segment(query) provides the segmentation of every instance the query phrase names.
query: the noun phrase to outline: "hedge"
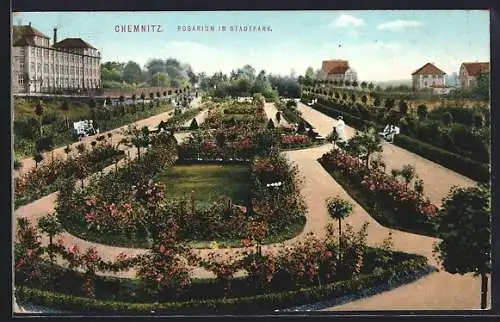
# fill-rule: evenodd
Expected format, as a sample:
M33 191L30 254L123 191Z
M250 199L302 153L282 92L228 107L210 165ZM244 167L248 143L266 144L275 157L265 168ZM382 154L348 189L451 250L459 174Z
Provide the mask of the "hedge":
M489 165L464 157L402 134L395 136L393 144L439 164L474 180L482 182L490 182L490 172ZM364 120L360 118L353 116L348 113L339 111L333 108L316 103L312 108L324 114L335 118L341 115L346 123L355 128L375 127L378 131L382 131L383 127L373 122Z
M137 313L187 313L191 314L222 313L244 313L271 312L275 310L311 303L359 292L364 289L376 287L385 284L389 285L411 281L430 271L425 256L412 255L413 258L399 263L385 270L380 270L369 275L361 275L352 279L319 286L284 292L244 297L185 301L181 302L149 303L139 303L98 300L82 297L77 297L30 288L23 287L16 290L16 297L20 303L27 303L76 312Z
M446 167L470 178L482 182L490 182L490 169L489 165L455 154L418 140L409 137L401 134L394 137L394 144L399 146L421 156Z

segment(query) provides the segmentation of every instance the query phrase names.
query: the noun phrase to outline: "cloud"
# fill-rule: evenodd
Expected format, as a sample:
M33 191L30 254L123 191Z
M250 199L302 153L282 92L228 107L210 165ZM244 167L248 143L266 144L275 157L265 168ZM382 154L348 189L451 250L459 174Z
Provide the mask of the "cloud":
M394 31L401 30L405 28L419 27L424 25L424 23L419 21L413 20L393 20L395 21L391 21L379 24L378 27L379 30L387 30Z
M333 22L332 20L331 26L336 27L344 28L347 27L360 27L365 25L364 19L358 18L350 15L344 14L339 15Z

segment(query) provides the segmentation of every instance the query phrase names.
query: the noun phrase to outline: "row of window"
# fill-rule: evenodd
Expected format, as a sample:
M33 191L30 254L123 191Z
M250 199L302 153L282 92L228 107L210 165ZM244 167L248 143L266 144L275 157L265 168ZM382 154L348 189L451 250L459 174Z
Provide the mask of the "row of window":
M37 83L44 84L50 86L69 85L73 85L75 86L80 84L86 84L88 87L93 86L97 86L99 81L95 80L88 80L84 81L80 80L76 80L72 78L50 79L45 78L42 82L36 82L32 81L32 83ZM18 79L18 83L19 85L23 85L25 84L23 76Z
M99 72L97 69L85 68L82 67L78 68L74 66L69 67L57 64L55 65L50 65L50 73L59 73L66 74L87 75L95 75ZM32 62L29 68L34 72L38 71L39 73L42 71L42 67L41 63L36 64ZM45 63L43 66L43 73L49 73L49 64ZM24 63L19 64L22 70L24 67Z
M96 58L92 58L87 56L83 56L70 54L63 52L58 52L51 50L43 50L40 48L31 47L31 54L33 58L36 55L37 58L48 59L55 60L75 63L75 61L81 61L84 63L89 64L93 63L96 64L99 60ZM24 48L21 54L24 56Z

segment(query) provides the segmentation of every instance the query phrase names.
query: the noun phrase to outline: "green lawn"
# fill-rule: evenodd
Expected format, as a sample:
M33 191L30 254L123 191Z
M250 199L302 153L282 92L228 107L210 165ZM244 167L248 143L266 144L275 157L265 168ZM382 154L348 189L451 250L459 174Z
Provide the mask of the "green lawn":
M250 187L250 170L248 166L244 165L232 165L204 164L202 165L177 165L166 170L158 176L158 180L166 185L166 194L167 198L186 198L191 196L191 191L194 190L198 205L208 205L213 201L224 195L232 199L235 204L246 205Z

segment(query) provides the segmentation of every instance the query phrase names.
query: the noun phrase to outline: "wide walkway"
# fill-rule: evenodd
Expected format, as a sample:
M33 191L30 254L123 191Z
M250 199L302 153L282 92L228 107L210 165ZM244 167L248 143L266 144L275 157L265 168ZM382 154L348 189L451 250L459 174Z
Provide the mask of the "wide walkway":
M272 119L275 125L275 126L282 125L280 126L288 125L288 123L285 118L284 118L282 114L281 116L279 124L278 121L276 118L276 114L278 111L274 104L275 103L270 103L266 102L264 106L264 110L268 119Z
M331 196L338 195L342 198L349 200L355 204L353 213L344 221L359 229L364 222L368 222L368 245L377 245L392 232L395 250L424 255L428 258L431 265L437 265L432 255L433 246L437 239L419 235L393 230L380 225L343 190L321 166L316 160L331 148L331 144L308 149L285 152L290 160L298 166L300 174L304 181L301 191L305 199L307 207L307 221L303 232L292 240L285 242L288 244L299 239L303 239L306 233L312 231L319 234L323 234L325 225L329 219L325 205L325 199ZM441 271L430 274L417 281L383 293L327 309L328 310L425 310L480 309L480 279L468 275L464 276L454 275ZM84 248L92 246L96 247L99 255L106 259L114 259L121 251L130 256L146 251L139 249L130 249L90 243L64 232L65 245L70 246L75 243ZM33 203L20 208L15 213L16 217L24 216L33 220L53 210L54 193ZM326 116L316 114L309 107L299 106L305 119L312 123L323 136L334 120L321 121ZM196 268L193 273L193 277L207 277L213 275L202 269ZM220 249L216 251L222 255L235 253L236 249ZM263 251L274 251L280 245L263 246ZM195 251L200 255L204 256L213 250L206 249ZM122 273L120 276L134 276L134 271Z
M452 186L471 186L475 184L475 181L440 165L390 143L384 142L383 147L383 157L389 174L392 168L401 169L403 165L409 164L414 166L418 175L424 182L424 194L430 198L431 202L439 206L442 202L442 198L446 196ZM336 120L304 104L299 102L297 107L302 113L302 117L312 124L320 135L326 136L331 132L336 123ZM355 134L355 129L346 125L346 137L349 138Z
M124 137L122 133L130 124L128 124L121 127L105 132L100 133L95 135L82 138L80 141L72 143L70 146L72 150L72 153L76 153L76 146L83 143L90 149L90 143L98 136L103 135L107 136L108 133L112 133L112 142L117 143ZM131 123L139 128L146 126L153 128L157 126L162 120L164 121L170 118L173 114L173 109L168 111ZM22 161L22 168L16 172L16 176L27 172L32 169L35 165L33 158L27 158ZM54 154L54 158L65 158L66 156L65 150L66 146L62 146L53 150ZM197 98L190 105L195 108L200 104L201 98ZM45 152L45 158L51 158L52 152Z

